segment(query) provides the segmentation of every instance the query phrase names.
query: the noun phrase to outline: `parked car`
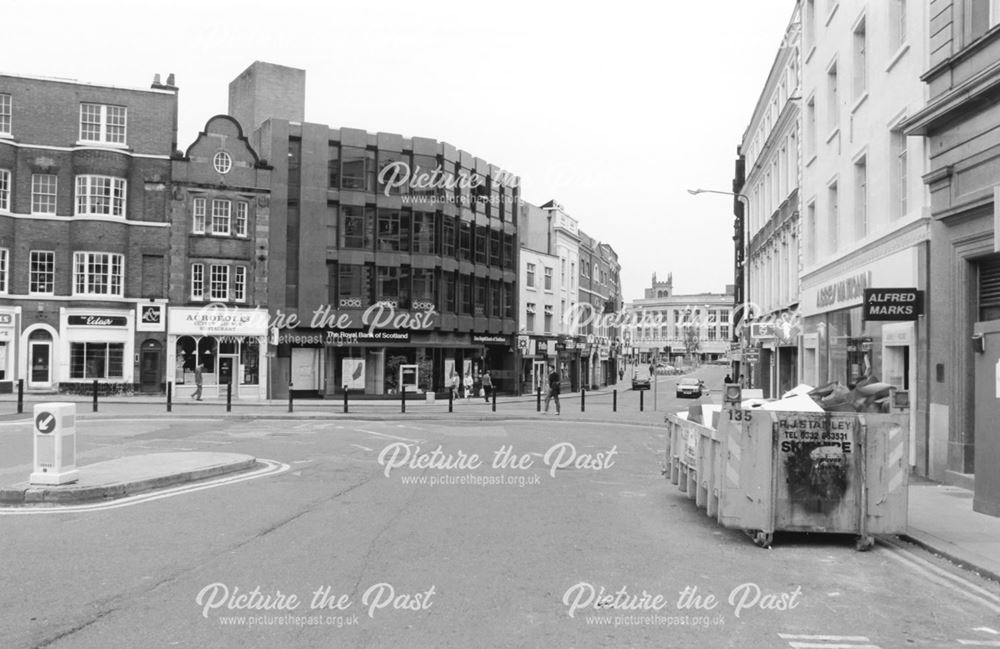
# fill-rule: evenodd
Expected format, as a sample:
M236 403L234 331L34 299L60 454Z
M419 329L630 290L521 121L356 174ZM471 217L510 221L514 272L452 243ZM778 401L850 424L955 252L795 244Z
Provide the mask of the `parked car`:
M651 380L648 372L648 368L644 368L640 369L634 369L632 377L632 390L648 390L651 386Z
M679 379L676 388L676 397L679 398L685 397L698 398L702 396L703 388L703 383L700 379L692 377L684 377Z

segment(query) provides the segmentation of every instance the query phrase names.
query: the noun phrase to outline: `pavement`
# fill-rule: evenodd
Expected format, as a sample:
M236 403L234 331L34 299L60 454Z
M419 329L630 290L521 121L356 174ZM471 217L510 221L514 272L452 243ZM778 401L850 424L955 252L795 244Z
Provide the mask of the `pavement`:
M7 487L0 485L0 502L5 506L41 506L45 504L105 500L172 485L252 469L256 464L255 458L240 454L188 452L129 456L80 467L79 481L73 485L41 486L21 483ZM346 414L341 401L296 401L293 412L288 412L287 400L234 405L233 412L226 412L225 402L176 403L171 415L182 418L311 419L358 421L443 420L501 421L556 417L553 406L550 413L537 413L534 397L498 397L496 411L481 399L457 400L449 413L448 402L407 401L405 415L399 401L352 401ZM972 511L973 492L957 486L938 484L914 476L909 487L908 531L900 538L920 546L986 578L1000 582L1000 518ZM643 395L643 410L639 409L639 396L623 384L587 393L583 404L579 393L563 394L560 420L658 426L662 423L668 400L665 394L657 411L650 393ZM0 418L11 420L31 419L31 403L51 400L80 402L78 418L124 419L152 415L154 404L165 413L165 400L136 397L103 398L96 413L89 409L90 399L53 395L31 395L32 401L26 401L23 415L14 413L0 401ZM618 388L616 410L612 409L612 389ZM708 399L718 402L719 394L716 390Z

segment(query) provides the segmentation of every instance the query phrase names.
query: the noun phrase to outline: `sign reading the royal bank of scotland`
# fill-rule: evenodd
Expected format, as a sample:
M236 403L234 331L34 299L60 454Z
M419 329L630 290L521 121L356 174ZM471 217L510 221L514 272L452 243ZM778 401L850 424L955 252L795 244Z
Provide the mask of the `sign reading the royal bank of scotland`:
M924 291L913 288L881 288L873 289L869 288L864 290L863 317L864 321L915 321L923 312Z
M501 335L491 334L471 334L472 344L500 344L509 345L510 341L509 337Z

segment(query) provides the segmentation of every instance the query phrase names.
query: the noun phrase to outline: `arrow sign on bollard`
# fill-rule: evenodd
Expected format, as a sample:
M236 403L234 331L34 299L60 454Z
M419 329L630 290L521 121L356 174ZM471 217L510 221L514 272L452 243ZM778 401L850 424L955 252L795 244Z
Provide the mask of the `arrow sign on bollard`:
M42 411L37 415L35 422L37 431L42 434L51 434L55 428L56 420L55 416L51 412Z

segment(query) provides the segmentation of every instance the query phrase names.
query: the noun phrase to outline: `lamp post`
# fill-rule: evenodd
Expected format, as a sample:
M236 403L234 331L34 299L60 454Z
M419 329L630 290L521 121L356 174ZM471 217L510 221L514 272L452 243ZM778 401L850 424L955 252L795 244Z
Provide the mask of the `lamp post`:
M741 193L727 191L697 188L687 190L689 194L696 195L707 193L732 196L741 201L744 208L741 226L741 234L743 241L739 249L738 265L742 270L743 318L748 321L752 318L749 299L750 277L749 251L750 247L749 227L750 213L750 202L747 196ZM751 364L747 364L748 386L753 386L752 368ZM734 336L736 333L736 322L734 321Z

